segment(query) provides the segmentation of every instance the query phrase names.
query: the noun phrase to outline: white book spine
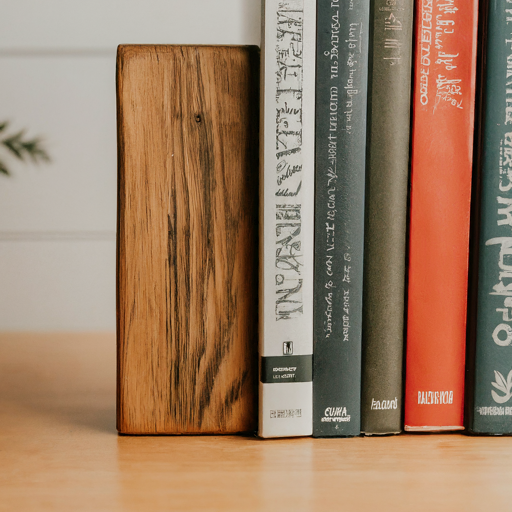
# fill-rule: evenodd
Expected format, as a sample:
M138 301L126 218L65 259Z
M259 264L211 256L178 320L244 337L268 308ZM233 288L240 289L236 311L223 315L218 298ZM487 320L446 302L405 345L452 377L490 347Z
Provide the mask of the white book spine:
M263 0L261 119L260 231L260 348L259 433L260 437L308 436L312 434L313 290L314 219L314 133L315 109L316 0Z

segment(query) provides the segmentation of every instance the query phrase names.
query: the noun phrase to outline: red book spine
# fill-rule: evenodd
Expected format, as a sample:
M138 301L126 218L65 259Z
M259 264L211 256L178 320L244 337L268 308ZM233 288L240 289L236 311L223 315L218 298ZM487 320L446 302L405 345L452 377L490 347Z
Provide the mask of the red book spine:
M473 146L478 0L417 0L412 140L409 276L407 334L405 417L405 430L416 431L456 430L463 428L464 382L467 299L470 208Z

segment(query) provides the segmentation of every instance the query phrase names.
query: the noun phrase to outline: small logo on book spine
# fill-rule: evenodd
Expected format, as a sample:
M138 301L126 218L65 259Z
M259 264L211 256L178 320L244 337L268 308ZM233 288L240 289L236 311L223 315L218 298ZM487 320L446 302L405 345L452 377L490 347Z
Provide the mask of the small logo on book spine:
M507 380L499 371L494 371L495 377L495 382L490 383L505 395L499 395L496 391L492 390L491 391L492 396L495 402L501 404L506 402L512 398L512 369L508 375Z
M300 409L287 409L285 410L270 410L270 418L276 419L293 418L298 418L302 417L302 410Z
M327 407L324 412L324 416L321 418L321 422L350 422L351 416L347 414L346 407Z

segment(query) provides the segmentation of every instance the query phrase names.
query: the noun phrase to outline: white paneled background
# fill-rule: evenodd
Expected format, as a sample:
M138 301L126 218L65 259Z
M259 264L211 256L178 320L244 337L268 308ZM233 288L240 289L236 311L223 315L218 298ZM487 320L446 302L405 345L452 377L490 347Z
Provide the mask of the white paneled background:
M115 47L122 43L194 44L260 44L260 0L44 0L0 0L0 121L9 120L13 130L28 128L27 135L42 136L52 159L51 164L25 165L3 155L13 173L11 177L0 176L0 330L115 330L116 139L115 100Z

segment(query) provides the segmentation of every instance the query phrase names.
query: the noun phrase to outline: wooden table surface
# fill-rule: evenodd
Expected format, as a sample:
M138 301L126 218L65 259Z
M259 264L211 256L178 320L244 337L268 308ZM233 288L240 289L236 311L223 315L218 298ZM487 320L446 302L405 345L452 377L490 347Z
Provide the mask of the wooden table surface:
M115 335L108 334L0 334L0 511L152 511L289 511L315 510L364 511L512 511L512 438L472 438L461 435L407 435L377 438L260 440L252 436L146 437L118 436L115 429Z

